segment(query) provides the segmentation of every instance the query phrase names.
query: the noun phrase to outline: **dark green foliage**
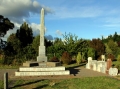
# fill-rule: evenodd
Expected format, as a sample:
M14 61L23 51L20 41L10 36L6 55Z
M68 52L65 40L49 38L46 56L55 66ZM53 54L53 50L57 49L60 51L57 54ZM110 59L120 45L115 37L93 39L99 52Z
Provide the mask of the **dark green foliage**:
M22 47L28 46L27 45L32 43L33 39L33 35L32 28L28 26L29 25L25 22L20 26L20 30L19 28L16 33L16 37L19 39L22 44Z
M36 54L37 55L38 55L38 51L40 43L40 36L39 35L37 36L33 39L32 46L32 48L35 50Z
M8 18L4 18L4 16L0 15L0 48L4 48L6 46L6 42L1 39L2 36L3 38L5 34L6 34L9 29L13 29L14 28L14 24L11 22L10 21Z
M79 51L76 59L77 64L79 65L81 63L82 59L81 53Z
M9 29L13 29L14 28L14 24L10 22L11 21L7 18L4 18L4 16L0 15L0 37L4 37L4 36Z
M57 57L58 58L60 58L61 57L63 52L65 51L65 47L64 44L61 39L57 38L56 38L53 44L50 45L52 46L48 46L47 49L47 54L53 55Z
M120 63L120 53L117 57L117 61L119 61Z
M8 47L6 48L11 48L11 51L9 52L13 52L15 54L19 53L21 49L21 43L19 39L17 38L15 34L11 34L8 38L7 41L7 45Z
M62 55L61 60L63 64L70 64L71 60L72 60L71 57L68 52L65 51Z
M93 48L89 48L88 51L88 55L87 53L88 57L93 57L91 58L95 59L95 50Z

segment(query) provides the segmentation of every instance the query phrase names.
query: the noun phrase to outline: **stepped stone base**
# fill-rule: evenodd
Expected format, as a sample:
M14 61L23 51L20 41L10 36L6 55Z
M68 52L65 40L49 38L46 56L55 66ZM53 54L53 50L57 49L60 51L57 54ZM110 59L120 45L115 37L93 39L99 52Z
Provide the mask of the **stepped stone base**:
M45 72L15 72L15 76L40 76L45 75L43 76L48 75L69 75L71 73L68 71L49 71L51 72L47 71Z
M36 62L26 61L27 62L23 63L23 66L30 67L35 66L39 66L38 62Z
M27 62L23 63L23 66L19 68L19 71L15 72L15 76L41 76L56 75L69 75L70 73L70 71L68 70L66 71L64 66L63 65L62 67L60 62L39 62L29 61L25 61Z
M47 57L45 56L38 56L37 58L37 62L47 62Z
M24 65L22 66L27 67L40 66L48 66L52 67L61 66L61 63L59 62L38 62L30 61L26 61L26 62L22 64Z
M41 68L43 67L38 67L40 66L36 67L21 67L20 66L19 71L27 71L25 72L29 71L33 72L34 71L38 71L36 72L43 71L59 71L64 70L65 72L65 67L61 66L57 67L46 67L48 66Z
M61 63L59 62L48 62L47 61L46 66L56 67L57 66L61 66Z

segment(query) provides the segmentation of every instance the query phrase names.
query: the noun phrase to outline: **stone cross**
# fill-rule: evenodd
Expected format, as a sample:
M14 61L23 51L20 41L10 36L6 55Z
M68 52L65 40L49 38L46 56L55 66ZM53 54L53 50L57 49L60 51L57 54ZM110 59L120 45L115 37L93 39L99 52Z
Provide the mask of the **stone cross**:
M41 12L41 19L40 32L40 43L39 50L39 54L37 58L37 62L47 62L46 52L45 49L46 49L44 45L44 36L45 32L44 19L44 9L42 7Z

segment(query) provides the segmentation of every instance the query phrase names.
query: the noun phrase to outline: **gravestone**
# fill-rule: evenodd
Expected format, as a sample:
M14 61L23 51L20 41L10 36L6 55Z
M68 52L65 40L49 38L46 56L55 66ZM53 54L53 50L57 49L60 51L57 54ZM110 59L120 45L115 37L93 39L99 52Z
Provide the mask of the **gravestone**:
M106 74L109 74L109 69L111 68L112 64L112 63L111 59L107 59L107 65Z
M102 62L103 61L105 61L105 55L101 55Z
M93 66L91 65L92 61L92 57L88 57L88 63L86 64L86 68L89 69Z
M37 57L37 62L47 62L46 52L45 48L46 50L44 43L44 36L45 32L44 19L44 9L42 7L41 14L41 19L40 32L40 42L39 51L39 55Z
M110 68L109 71L109 75L114 76L116 76L118 73L118 69L116 68Z
M108 59L107 62L107 70L109 70L111 68L112 64L112 60L110 59Z

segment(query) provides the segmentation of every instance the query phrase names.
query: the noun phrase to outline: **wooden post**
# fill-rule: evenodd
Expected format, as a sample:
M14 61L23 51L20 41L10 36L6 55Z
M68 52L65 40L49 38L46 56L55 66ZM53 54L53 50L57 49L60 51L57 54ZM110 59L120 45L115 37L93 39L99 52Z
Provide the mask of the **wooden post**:
M8 89L8 73L6 73L8 72L4 73L4 89Z

